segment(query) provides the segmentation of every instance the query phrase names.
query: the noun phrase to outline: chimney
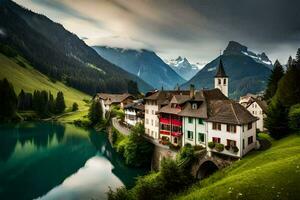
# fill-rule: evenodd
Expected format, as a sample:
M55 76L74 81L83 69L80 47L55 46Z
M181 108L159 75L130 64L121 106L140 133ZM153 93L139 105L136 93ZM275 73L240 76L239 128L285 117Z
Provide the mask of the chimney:
M192 83L190 86L190 98L193 99L194 97L195 91L195 87Z

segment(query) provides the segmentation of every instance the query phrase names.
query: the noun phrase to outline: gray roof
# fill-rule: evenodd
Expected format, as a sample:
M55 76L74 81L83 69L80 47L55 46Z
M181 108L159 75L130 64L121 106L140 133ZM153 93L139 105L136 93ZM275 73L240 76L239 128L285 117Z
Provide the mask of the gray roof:
M218 89L213 89L211 90L203 90L195 92L194 98L192 98L188 95L174 95L170 103L166 106L162 107L159 111L159 113L163 113L174 114L181 116L202 118L208 120L206 121L224 123L241 125L256 121L258 119L252 115L246 108L234 101L229 99ZM179 107L172 107L173 103L179 104ZM192 105L194 104L198 105L193 109Z

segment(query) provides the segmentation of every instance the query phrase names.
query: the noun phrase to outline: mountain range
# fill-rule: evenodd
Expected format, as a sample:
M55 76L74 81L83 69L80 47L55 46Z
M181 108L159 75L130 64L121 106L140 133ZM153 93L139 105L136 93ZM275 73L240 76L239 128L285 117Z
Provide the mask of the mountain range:
M0 0L0 43L3 48L9 48L13 49L30 62L32 66L55 81L56 80L60 81L72 87L76 88L89 94L94 94L97 92L112 92L116 93L127 92L133 84L129 81L136 81L141 91L147 91L153 88L138 77L109 62L100 56L90 47L86 44L74 34L68 31L61 25L52 21L45 16L33 12L22 7L10 0Z
M236 99L243 95L250 93L257 93L262 91L266 88L266 83L271 72L272 62L268 58L265 53L258 54L248 51L247 47L239 43L231 40L221 56L218 57L209 63L203 68L190 80L181 86L183 88L188 88L190 84L194 84L198 88L213 88L214 83L213 79L221 58L223 63L226 73L229 77L229 96Z
M162 87L166 89L173 89L178 84L182 84L186 81L180 76L167 64L155 53L151 51L143 49L139 50L118 48L114 48L105 46L96 46L92 47L98 52L98 54L112 63L119 66L125 70L137 76L155 88L160 89Z
M176 72L186 80L190 80L199 70L199 66L196 64L191 64L187 59L180 56L175 59L165 60L166 63Z

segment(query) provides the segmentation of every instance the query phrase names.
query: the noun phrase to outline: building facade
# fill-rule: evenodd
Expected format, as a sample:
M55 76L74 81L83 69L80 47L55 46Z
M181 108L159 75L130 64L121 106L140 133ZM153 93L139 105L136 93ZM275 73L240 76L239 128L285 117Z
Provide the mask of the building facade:
M138 123L144 124L145 106L141 103L132 103L130 104L129 104L124 107L125 119L125 123L130 126L134 126Z
M236 157L242 157L248 152L256 147L256 125L257 117L253 116L246 108L232 100L228 99L228 79L223 67L221 60L215 79L215 89L195 91L192 85L189 91L182 91L170 92L168 98L158 98L159 94L148 96L146 102L145 111L145 123L146 133L151 135L151 130L159 132L155 138L160 140L162 144L171 144L177 146L183 146L186 144L190 144L194 146L204 146L210 154L216 153ZM152 115L156 115L159 124L153 128L146 121L152 119L153 116L146 116L148 111ZM154 105L156 112L152 113L149 109L154 109ZM218 79L222 79L219 85ZM156 99L156 103L150 102ZM159 104L157 100L161 99ZM222 89L219 88L221 83Z

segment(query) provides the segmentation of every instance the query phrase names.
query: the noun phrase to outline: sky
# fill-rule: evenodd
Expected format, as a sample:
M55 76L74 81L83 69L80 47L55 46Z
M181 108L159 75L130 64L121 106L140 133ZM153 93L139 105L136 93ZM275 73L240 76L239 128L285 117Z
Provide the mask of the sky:
M142 48L152 50L164 59L170 59L180 56L185 57L193 63L205 64L218 56L226 47L229 41L234 40L246 46L255 53L265 52L273 62L277 59L285 64L289 56L295 56L296 51L300 46L300 0L294 0L126 0L14 0L19 4L38 13L45 15L54 21L60 23L68 30L74 33L84 40L89 45L104 45L114 47L140 49Z

